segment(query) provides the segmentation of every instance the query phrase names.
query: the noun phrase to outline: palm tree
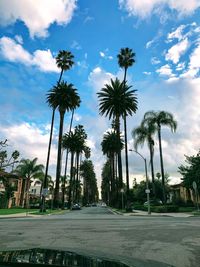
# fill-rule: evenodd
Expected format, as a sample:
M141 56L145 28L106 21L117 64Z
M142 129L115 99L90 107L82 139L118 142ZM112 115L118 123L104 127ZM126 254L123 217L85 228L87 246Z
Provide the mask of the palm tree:
M31 183L31 179L35 179L39 177L43 171L44 167L42 164L37 164L37 158L32 159L34 160L26 159L22 159L20 162L20 163L13 172L24 179L24 185L22 191L22 198L24 198L24 194L26 191L25 204L24 206L28 206L29 195L28 194L30 187ZM23 200L22 201L23 203Z
M123 83L125 88L126 84L126 80L127 72L128 68L132 66L135 62L134 56L135 58L135 53L131 50L133 49L126 48L122 48L117 56L118 58L118 63L120 67L124 69L124 76ZM124 128L125 146L125 153L126 171L126 175L127 191L128 196L129 194L129 174L128 157L127 138L127 130L126 115L127 117L126 111L123 115L124 124ZM137 104L136 102L136 106L137 108ZM135 112L134 110L133 112Z
M144 116L143 123L145 125L152 125L156 126L158 135L159 147L160 156L161 174L162 178L163 196L163 202L166 203L165 183L164 165L163 162L162 146L161 137L161 126L166 126L170 128L172 132L175 132L177 127L177 123L174 119L173 115L171 113L164 111L157 111L159 112L151 111L147 111Z
M110 162L111 183L111 200L112 206L115 202L117 204L115 200L116 193L118 193L118 185L117 180L116 182L117 177L115 177L115 154L117 154L123 149L123 145L124 145L123 141L120 137L120 140L118 136L116 133L117 132L108 132L104 135L103 140L101 143L103 154L106 154Z
M128 86L125 82L125 87L123 82L120 82L117 78L114 80L111 79L111 84L106 84L104 88L103 87L99 93L97 93L100 101L99 108L101 116L102 115L108 116L109 119L114 119L115 123L116 132L118 136L119 140L120 138L120 119L124 114L129 115L131 115L136 112L137 108L137 99L135 94L136 90L130 90L131 86ZM121 154L119 151L118 156L118 165L119 183L119 187L122 188L123 184L122 171ZM129 185L129 181L127 181L127 189Z
M71 53L71 52L63 50L60 50L56 58L56 61L57 65L61 70L60 76L58 82L58 84L60 84L62 77L64 71L68 70L72 67L74 63L73 60L74 56ZM51 125L49 141L47 156L46 166L45 170L44 187L45 189L47 185L47 179L49 163L51 146L52 141L53 129L55 113L55 111L57 107L57 105L53 104L54 100L48 97L47 100L47 101L49 105L52 109L52 114ZM45 198L43 198L42 201L42 206L44 210L45 201Z
M44 184L45 174L46 173L42 172L39 174L38 175L35 182L34 183L34 187L35 185L39 185L41 186L40 189L40 199L42 196L42 191L44 187ZM47 188L49 187L49 183L53 182L52 181L52 177L49 175L47 175Z
M154 139L153 137L156 131L156 129L155 125L146 125L146 126L141 123L142 124L138 127L133 129L132 132L132 136L134 140L134 147L137 152L138 145L143 146L146 141L150 152L150 160L152 179L153 193L155 198L155 186L154 165L153 161L154 153Z
M62 139L62 145L64 149L68 149L70 151L71 155L71 159L70 174L69 192L68 201L68 208L71 208L72 196L73 191L72 187L75 175L74 170L74 157L77 150L81 145L82 147L82 139L79 137L81 136L76 133L78 132L73 132L71 131L64 135Z
M73 88L73 84L67 84L66 82L62 81L62 82L57 84L57 86L54 86L52 90L49 92L48 97L49 98L53 100L53 105L57 106L60 114L60 124L59 129L58 148L57 159L56 178L56 182L54 194L54 207L58 207L59 195L59 185L61 170L61 154L62 142L63 130L64 116L66 111L72 110L76 108L80 105L80 98L78 94L77 93L77 89Z

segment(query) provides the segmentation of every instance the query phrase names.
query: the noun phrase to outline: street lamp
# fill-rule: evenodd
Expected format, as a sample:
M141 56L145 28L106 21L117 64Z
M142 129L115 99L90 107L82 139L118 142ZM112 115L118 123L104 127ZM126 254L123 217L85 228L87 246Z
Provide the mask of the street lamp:
M150 195L149 184L148 180L147 167L146 158L143 157L139 152L135 150L129 149L129 151L137 153L144 161L145 167L146 184L146 189L145 191L147 195L148 210L148 214L151 214L150 207L150 200L149 193Z

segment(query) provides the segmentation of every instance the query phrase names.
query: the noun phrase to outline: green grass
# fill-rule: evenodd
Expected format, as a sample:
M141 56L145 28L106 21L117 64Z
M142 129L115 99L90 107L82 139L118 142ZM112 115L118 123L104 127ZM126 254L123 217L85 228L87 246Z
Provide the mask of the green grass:
M0 215L5 215L16 214L30 212L39 211L34 209L29 209L15 208L17 209L13 208L11 209L0 209Z
M56 214L62 214L66 212L66 210L46 210L46 212L41 212L38 210L36 211L31 212L28 214L37 215L41 215Z
M195 211L195 207L179 207L179 212L191 212Z
M200 216L200 210L199 212L197 211L192 213L194 214L192 215L196 216Z

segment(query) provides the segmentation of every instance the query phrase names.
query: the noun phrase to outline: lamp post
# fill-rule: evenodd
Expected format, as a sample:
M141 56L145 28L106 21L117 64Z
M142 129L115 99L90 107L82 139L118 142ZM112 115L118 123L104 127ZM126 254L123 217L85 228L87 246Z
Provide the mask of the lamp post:
M145 192L147 195L148 210L148 214L151 214L150 207L150 198L149 193L150 195L149 184L147 171L147 167L146 158L143 157L139 152L135 150L129 149L129 151L137 153L144 161L145 167L146 184L146 188Z

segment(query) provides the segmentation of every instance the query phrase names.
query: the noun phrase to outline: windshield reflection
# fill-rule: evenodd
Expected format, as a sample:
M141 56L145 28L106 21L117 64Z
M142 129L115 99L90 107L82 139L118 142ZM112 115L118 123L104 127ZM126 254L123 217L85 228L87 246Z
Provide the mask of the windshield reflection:
M45 265L49 266L54 265L54 266L83 267L128 267L128 265L119 262L115 262L99 258L95 258L90 256L81 255L73 252L56 250L44 249L29 249L31 250L26 250L8 251L0 252L0 266L4 265L9 266L19 266L20 262L23 266L25 264L29 266Z

